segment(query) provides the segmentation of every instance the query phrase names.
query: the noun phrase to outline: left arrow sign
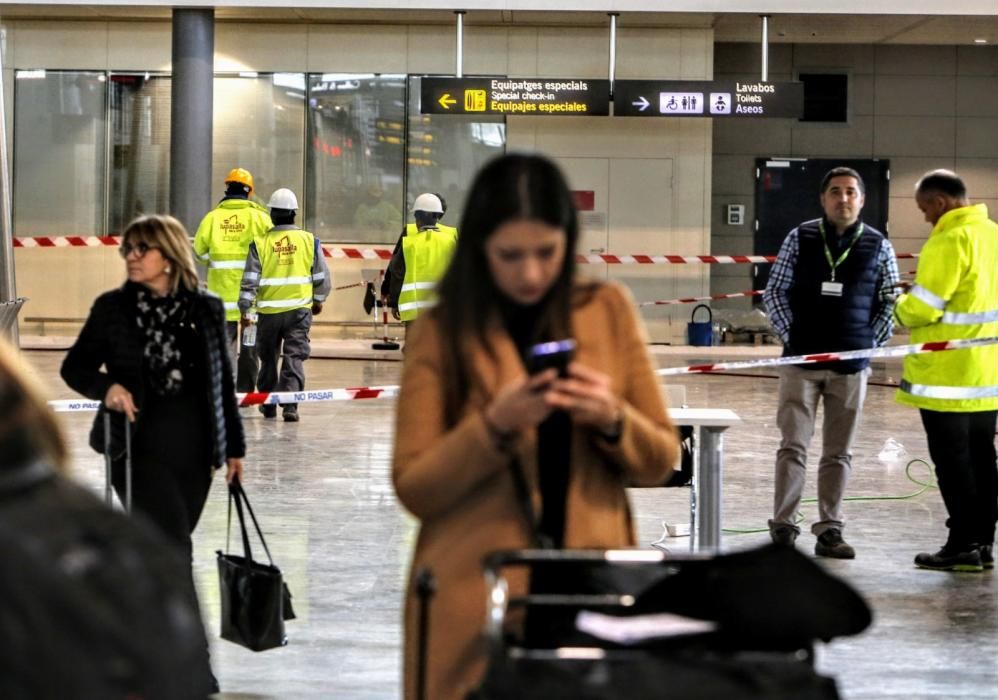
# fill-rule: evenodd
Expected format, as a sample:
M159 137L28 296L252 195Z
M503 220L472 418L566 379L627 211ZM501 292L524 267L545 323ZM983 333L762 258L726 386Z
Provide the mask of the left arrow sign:
M449 93L444 93L438 101L441 106L445 109L449 109L451 105L457 104L457 100L451 97Z

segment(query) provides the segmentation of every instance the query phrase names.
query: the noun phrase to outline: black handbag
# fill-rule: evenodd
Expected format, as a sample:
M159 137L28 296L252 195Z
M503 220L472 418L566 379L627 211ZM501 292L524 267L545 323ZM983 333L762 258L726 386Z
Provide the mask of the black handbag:
M239 481L235 479L229 486L229 507L227 533L231 527L231 513L234 502L239 519L243 545L243 556L228 553L229 546L227 534L226 554L217 550L221 606L221 637L254 651L260 651L287 645L284 621L294 619L290 592L283 580L282 572L274 563L250 503ZM243 509L244 503L270 563L264 564L253 560Z

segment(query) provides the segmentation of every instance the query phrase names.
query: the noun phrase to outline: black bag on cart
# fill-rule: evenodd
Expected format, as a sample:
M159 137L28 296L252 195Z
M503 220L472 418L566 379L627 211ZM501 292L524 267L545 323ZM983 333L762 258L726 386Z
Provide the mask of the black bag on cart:
M490 666L474 700L506 698L549 700L556 697L588 699L725 700L833 700L839 697L834 680L815 673L812 661L813 642L861 632L871 623L871 611L858 593L796 550L771 546L717 557L671 555L633 550L615 552L531 550L496 553L485 560L486 578L490 583L486 636L490 642ZM592 611L619 617L668 613L711 623L713 630L694 634L654 637L627 646L595 637L576 629L575 618L580 611ZM502 569L513 566L527 567L532 575L543 566L545 581L563 586L556 592L549 584L540 595L533 586L524 598L506 597ZM541 609L540 619L555 621L540 647L529 623ZM522 609L528 622L523 632L504 624L508 611Z

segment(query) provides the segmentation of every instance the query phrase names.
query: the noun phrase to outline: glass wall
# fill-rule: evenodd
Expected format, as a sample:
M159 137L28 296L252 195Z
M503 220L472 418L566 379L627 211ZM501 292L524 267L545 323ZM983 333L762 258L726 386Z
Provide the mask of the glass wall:
M108 231L113 234L121 232L133 218L141 214L169 211L171 78L165 75L134 74L111 74L109 82L111 156L110 163L111 184L109 202Z
M290 188L297 195L302 214L306 211L304 160L303 149L305 130L306 77L304 73L285 73L267 74L246 73L234 76L216 76L214 81L212 201L218 201L224 193L224 177L234 167L246 168L253 175L255 188L252 196L265 206L273 191L279 188Z
M308 222L311 231L323 240L348 242L393 243L401 231L404 207L404 167L405 75L314 74L309 77L309 116L307 150L308 174Z
M248 73L215 76L214 93L212 201L222 198L225 173L238 166L254 174L256 199L265 205L274 189L287 186L297 194L301 208L299 223L327 242L391 244L397 240L414 197L427 190L442 195L449 206L444 222L457 226L466 190L481 164L505 150L506 136L503 118L419 115L419 77L367 74ZM15 235L100 235L119 232L138 214L169 211L171 79L167 74L48 71L17 71L15 88L14 215ZM407 106L407 82L411 97Z
M407 212L416 196L424 192L432 192L442 196L446 202L448 209L442 222L457 227L462 213L465 196L475 174L484 163L505 151L506 141L505 119L501 116L433 115L420 114L421 77L414 76L409 78L410 88L409 116L407 142Z
M13 212L14 234L18 236L61 235L98 235L104 232L104 202L106 138L106 79L104 73L90 72L32 70L15 72Z

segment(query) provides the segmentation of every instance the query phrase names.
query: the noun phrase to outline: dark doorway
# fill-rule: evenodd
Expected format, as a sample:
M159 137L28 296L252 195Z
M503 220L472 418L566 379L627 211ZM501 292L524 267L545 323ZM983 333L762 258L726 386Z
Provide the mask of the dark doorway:
M820 183L825 174L834 167L845 166L855 169L863 179L866 189L862 220L888 235L889 161L877 159L791 159L757 158L756 163L756 177L754 254L776 256L786 235L801 222L820 217L822 212L819 200ZM770 264L754 265L753 289L764 289L769 277Z

